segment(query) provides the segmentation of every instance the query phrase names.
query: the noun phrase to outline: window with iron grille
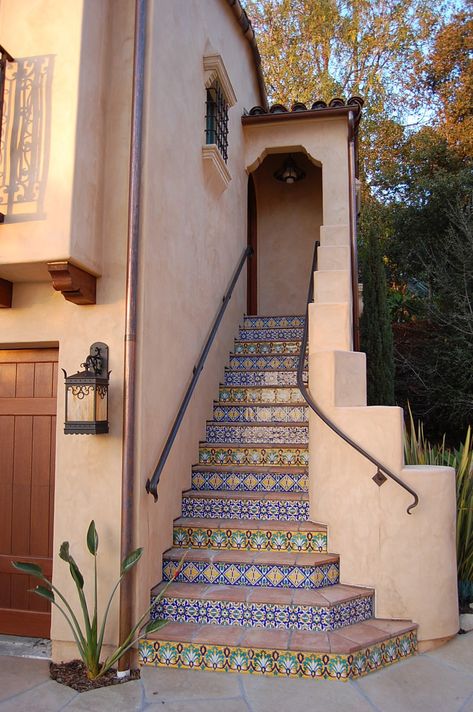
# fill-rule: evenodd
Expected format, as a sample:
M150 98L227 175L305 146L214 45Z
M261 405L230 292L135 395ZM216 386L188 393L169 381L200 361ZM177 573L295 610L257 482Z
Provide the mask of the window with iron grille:
M227 162L228 154L228 105L223 92L218 82L216 80L206 91L206 127L205 131L206 139L206 144L216 144L225 162Z

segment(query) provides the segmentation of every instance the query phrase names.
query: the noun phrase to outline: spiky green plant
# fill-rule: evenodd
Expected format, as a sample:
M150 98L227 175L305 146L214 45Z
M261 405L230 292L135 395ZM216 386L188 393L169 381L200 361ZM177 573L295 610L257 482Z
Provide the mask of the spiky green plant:
M405 464L440 465L452 466L456 472L457 525L456 532L457 562L460 602L462 603L473 598L473 447L471 427L468 427L465 438L458 448L452 450L446 447L444 436L440 444L431 444L425 435L422 421L418 421L416 425L409 405L409 427L405 429L404 442Z
M44 574L41 567L35 564L18 561L12 562L13 567L24 573L39 578L45 585L38 585L31 591L47 600L59 609L70 627L80 655L86 667L89 679L98 679L117 663L122 656L137 642L142 635L147 635L160 629L167 621L160 619L153 620L148 617L151 609L162 597L172 581L169 581L131 630L126 639L101 663L101 658L106 624L112 601L123 579L138 562L142 555L143 548L137 548L125 557L121 565L120 576L111 593L99 628L98 623L98 587L97 556L99 540L93 519L89 526L86 539L88 550L94 559L93 613L91 617L84 589L84 578L69 550L69 542L63 542L60 548L59 555L62 560L69 564L69 570L76 586L84 622L82 628L71 606L62 593ZM182 563L182 558L177 571Z

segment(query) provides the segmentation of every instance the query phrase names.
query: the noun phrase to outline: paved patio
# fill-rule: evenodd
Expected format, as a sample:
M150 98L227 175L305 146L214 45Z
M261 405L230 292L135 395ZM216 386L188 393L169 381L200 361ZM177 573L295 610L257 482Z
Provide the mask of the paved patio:
M213 709L217 712L318 712L374 712L473 712L473 633L459 636L443 648L396 664L389 668L355 682L308 681L256 676L144 668L141 680L99 690L80 694L49 679L47 660L0 655L0 711L31 712L142 712L208 712Z

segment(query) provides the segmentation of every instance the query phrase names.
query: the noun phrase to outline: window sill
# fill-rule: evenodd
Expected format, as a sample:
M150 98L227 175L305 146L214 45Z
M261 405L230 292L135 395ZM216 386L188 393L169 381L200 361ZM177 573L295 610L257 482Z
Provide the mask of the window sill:
M231 178L228 168L216 144L209 144L202 147L202 154L204 165L204 170L208 183L219 193L223 192L229 185Z

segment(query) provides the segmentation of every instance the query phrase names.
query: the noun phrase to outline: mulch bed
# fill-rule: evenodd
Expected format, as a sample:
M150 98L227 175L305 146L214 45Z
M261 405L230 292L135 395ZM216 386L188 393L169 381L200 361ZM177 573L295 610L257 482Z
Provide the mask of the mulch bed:
M70 687L80 693L112 685L122 684L132 680L136 680L140 678L140 673L139 669L132 669L129 676L122 678L117 678L116 673L116 669L111 669L97 680L90 680L87 676L85 664L80 660L71 660L73 661L62 663L50 663L50 677L57 682Z

